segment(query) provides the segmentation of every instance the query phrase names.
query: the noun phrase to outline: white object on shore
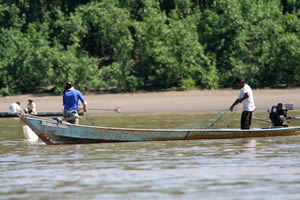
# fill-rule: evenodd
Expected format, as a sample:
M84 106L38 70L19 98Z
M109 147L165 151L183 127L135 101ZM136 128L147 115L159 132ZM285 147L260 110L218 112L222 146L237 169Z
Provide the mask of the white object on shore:
M38 137L34 132L29 126L25 125L24 127L23 125L23 132L26 139L31 142L36 141L38 141Z

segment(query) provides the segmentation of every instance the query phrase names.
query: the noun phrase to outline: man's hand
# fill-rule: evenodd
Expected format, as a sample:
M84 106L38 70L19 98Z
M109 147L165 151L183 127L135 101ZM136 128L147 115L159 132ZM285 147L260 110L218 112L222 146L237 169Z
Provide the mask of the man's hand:
M237 104L241 103L241 100L240 99L236 99L236 100L232 105L230 108L230 109L232 112L234 108Z
M86 104L83 104L83 111L86 112L87 112L87 108Z

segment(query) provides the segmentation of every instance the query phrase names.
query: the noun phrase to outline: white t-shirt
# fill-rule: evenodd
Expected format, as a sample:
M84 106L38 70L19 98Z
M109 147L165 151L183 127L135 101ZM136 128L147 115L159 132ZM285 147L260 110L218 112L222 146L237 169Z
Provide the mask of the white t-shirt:
M241 87L240 93L238 99L242 99L247 92L249 96L246 100L245 98L242 103L243 103L243 111L254 111L255 107L254 99L253 97L253 93L251 87L247 84L246 83L242 89Z
M21 111L22 110L20 106L16 103L12 103L9 108L10 108L10 113L14 114Z

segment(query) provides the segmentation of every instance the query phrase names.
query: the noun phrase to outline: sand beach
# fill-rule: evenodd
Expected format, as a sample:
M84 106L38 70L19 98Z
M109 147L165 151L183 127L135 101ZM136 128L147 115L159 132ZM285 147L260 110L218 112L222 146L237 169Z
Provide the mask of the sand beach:
M224 90L200 90L178 91L154 92L125 93L119 94L85 94L84 96L88 103L88 113L93 114L110 113L110 111L102 111L98 109L112 109L120 107L122 113L145 113L152 112L156 113L177 112L201 112L220 111L230 107L232 103L237 97L239 93L239 89L226 89ZM300 108L300 88L293 89L257 89L253 90L257 110L266 110L273 105L275 105L280 102L293 103L295 108ZM38 112L47 112L62 111L62 97L42 94L29 94L25 95L0 97L0 112L8 112L10 104L17 101L21 101L21 107L25 108L29 98L35 100ZM236 109L241 110L240 104Z

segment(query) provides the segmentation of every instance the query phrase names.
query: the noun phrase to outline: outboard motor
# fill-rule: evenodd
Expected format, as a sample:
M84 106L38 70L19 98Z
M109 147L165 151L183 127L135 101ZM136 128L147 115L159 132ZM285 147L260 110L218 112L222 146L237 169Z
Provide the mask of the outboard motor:
M287 127L288 125L288 118L287 114L288 110L293 110L293 104L281 103L280 103L276 106L272 106L272 108L268 110L269 113L269 117L274 127L275 126L282 126Z

